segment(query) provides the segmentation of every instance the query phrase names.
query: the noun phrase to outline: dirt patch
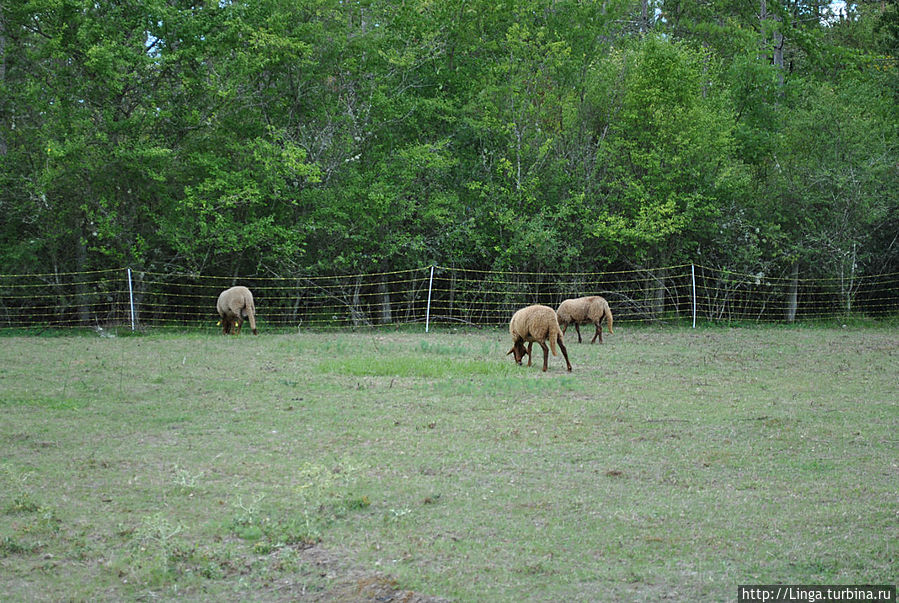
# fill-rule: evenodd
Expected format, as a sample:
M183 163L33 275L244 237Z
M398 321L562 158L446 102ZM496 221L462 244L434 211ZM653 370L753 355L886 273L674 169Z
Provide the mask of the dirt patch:
M448 603L449 599L432 596L400 588L395 579L383 573L366 571L353 567L347 558L317 545L302 551L300 557L304 564L314 567L323 577L328 579L328 584L323 590L313 593L305 593L303 599L317 603L366 602L393 603Z

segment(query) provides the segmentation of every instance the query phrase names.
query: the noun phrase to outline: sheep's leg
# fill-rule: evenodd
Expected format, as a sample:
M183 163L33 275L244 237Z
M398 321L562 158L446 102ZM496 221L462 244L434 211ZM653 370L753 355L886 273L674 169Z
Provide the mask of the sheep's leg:
M527 366L531 366L532 355L531 354L532 350L533 342L529 342L527 348L528 362Z
M221 321L222 328L224 336L230 334L231 328L231 322L229 318L223 317Z
M243 320L239 315L236 320L236 326L234 332L235 335L239 335L240 333Z
M595 343L595 342L598 336L599 342L601 344L603 343L602 334L602 329L601 322L597 322L596 325L596 332L593 337L593 338L590 343Z
M574 324L578 337L578 342L581 343L582 343L581 332L580 334L579 326L577 322L574 323Z
M548 367L548 361L549 349L547 345L542 341L538 342L543 349L543 372L546 372Z
M560 349L565 359L567 367L567 371L572 372L572 367L567 354L567 349L560 337L557 343L558 343Z

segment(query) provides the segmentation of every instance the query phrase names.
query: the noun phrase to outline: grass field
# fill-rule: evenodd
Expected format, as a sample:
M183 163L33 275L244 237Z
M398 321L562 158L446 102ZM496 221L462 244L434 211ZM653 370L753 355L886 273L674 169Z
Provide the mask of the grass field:
M511 342L505 329L424 334L387 331L271 334L230 338L209 334L158 334L111 337L3 337L0 347L0 577L7 600L305 600L320 601L393 600L734 600L738 584L896 584L899 559L899 330L894 327L667 329L619 325L604 345L577 344L572 330L567 338L573 373L565 373L562 357L551 357L548 373L541 373L542 353L535 349L535 367L517 367L507 355Z

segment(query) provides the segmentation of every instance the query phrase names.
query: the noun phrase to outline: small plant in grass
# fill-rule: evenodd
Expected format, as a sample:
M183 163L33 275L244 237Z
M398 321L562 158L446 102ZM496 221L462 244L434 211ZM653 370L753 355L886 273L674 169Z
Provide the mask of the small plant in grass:
M350 459L344 459L330 469L321 464L306 462L300 467L299 474L300 483L295 489L300 498L307 527L313 533L320 535L320 529L334 516L340 516L344 510L357 510L367 508L370 504L368 497L348 494L348 490L356 483L357 475L362 468Z
M196 489L199 478L203 475L203 472L193 474L186 469L175 464L173 468L173 481L181 493L190 494Z
M0 501L4 501L8 497L13 500L6 504L5 512L9 513L22 512L23 507L34 505L36 510L37 505L32 502L28 483L35 472L29 471L19 470L6 462L0 465Z
M233 534L246 541L254 542L253 549L257 554L267 554L284 546L313 544L318 538L309 534L305 527L305 523L295 519L274 519L262 515L260 504L265 497L264 493L254 497L250 503L244 503L241 496L235 505L240 512L232 519L230 528Z
M390 509L389 513L386 516L387 520L391 522L398 522L404 517L411 514L412 510L408 508L401 508L399 509Z
M10 555L25 554L31 554L37 550L37 546L30 543L25 543L19 539L8 536L4 536L0 541L0 558L2 558Z
M5 508L4 512L9 515L27 513L33 513L40 510L41 506L31 498L31 495L27 493L20 493L14 497L10 504Z
M174 524L160 512L151 516L145 517L132 534L133 538L130 554L127 563L127 573L132 581L152 587L167 583L170 577L169 567L171 558L174 552L185 547L178 537L184 527L180 524Z
M368 496L352 496L352 495L345 498L344 505L347 511L362 510L367 508L372 504Z
M247 526L253 526L259 521L260 505L261 501L265 498L265 493L254 496L251 502L245 504L242 496L238 496L237 502L233 505L237 508L238 513L232 521L232 528Z
M159 513L144 518L136 529L119 529L119 535L132 538L129 554L123 560L119 571L124 583L140 588L158 589L167 585L176 589L180 583L190 588L190 582L198 580L219 580L236 571L235 564L227 552L214 547L210 548L194 543L189 543L182 524L175 524L163 514Z
M169 552L167 560L170 572L180 575L192 574L205 579L214 580L223 578L226 574L226 569L230 567L228 563L213 552L203 550L196 545L189 547L176 546Z
M161 545L161 548L165 548L172 542L173 538L183 531L183 527L181 524L175 525L171 524L160 512L152 516L144 518L141 525L136 532L136 536L138 541L142 547L157 545Z
M4 536L0 541L0 557L5 557L8 555L17 555L21 553L30 553L32 548L24 545L17 540L9 536Z
M2 515L15 517L15 521L10 525L11 533L5 534L0 542L0 556L15 554L34 554L46 546L48 542L59 538L62 522L57 516L55 510L38 502L24 485L31 473L18 473L6 464L0 467L0 484L13 494L2 507Z
M182 524L173 525L161 512L143 519L141 524L134 533L136 547L139 552L146 553L151 557L165 558L177 543L175 539L183 530Z
M258 494L252 498L251 502L245 503L243 497L239 496L234 506L238 511L232 520L230 526L230 531L243 540L252 542L261 540L264 534L263 526L270 520L266 517L260 517L260 504L265 497L265 494Z
M247 505L240 497L236 505L240 512L231 522L231 532L244 540L254 542L253 551L262 555L287 547L308 547L320 541L327 526L333 521L350 512L368 508L371 503L369 497L347 493L348 487L356 481L356 474L361 468L351 461L344 460L330 469L321 464L306 462L299 469L299 484L295 489L300 505L300 513L283 518L275 518L261 513L260 505L265 495L258 495Z

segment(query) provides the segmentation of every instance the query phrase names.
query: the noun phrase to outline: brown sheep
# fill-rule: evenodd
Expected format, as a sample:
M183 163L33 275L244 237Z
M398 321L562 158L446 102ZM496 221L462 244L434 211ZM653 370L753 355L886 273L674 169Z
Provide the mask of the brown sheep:
M572 370L566 348L563 342L563 335L557 320L556 313L549 307L541 305L533 305L517 310L510 321L510 333L513 339L513 347L507 354L514 354L515 362L520 366L524 355L528 354L528 366L531 366L531 352L534 341L540 344L544 351L543 372L547 371L549 350L544 342L548 339L554 356L557 356L556 343L561 350L566 362L568 372ZM524 345L526 341L528 345L526 350Z
M578 342L583 343L578 325L592 322L596 327L596 331L590 343L595 343L598 336L599 344L603 343L601 320L606 319L609 333L612 334L613 317L608 303L602 296L589 296L573 299L566 299L558 306L557 317L563 334L565 333L569 324L573 323L578 335Z
M225 335L232 334L239 336L244 316L248 319L254 335L258 335L255 318L255 308L252 294L249 289L243 286L236 286L223 291L219 296L217 302L217 310L221 317L222 330Z

